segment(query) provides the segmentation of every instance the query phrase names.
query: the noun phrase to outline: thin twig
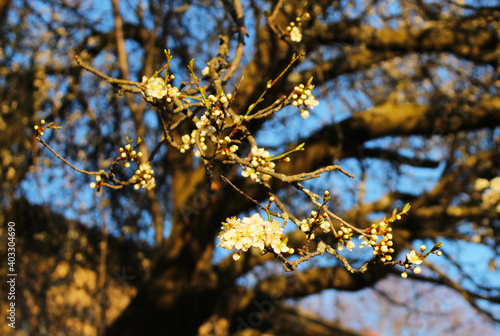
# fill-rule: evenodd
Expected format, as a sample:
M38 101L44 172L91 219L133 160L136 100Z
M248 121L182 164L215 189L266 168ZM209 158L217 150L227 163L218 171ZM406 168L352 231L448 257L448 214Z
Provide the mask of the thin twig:
M38 136L36 139L40 143L47 148L59 159L73 169L78 172L87 175L99 175L102 173L98 172L93 172L80 169L75 166L61 156L45 142Z
M312 258L322 254L320 251L314 251L316 252L308 253L292 262L288 261L285 257L280 254L277 256L284 261L283 269L288 272L293 271L295 271L299 264L306 261L310 260Z
M124 186L122 185L111 185L107 183L103 182L100 183L101 186L105 186L111 189L113 189L117 190L122 188Z
M294 183L312 179L320 177L322 173L330 171L336 170L341 172L347 176L353 178L355 176L346 171L339 165L332 165L318 169L312 172L310 172L293 175L288 176L284 174L275 172L265 168L259 167L254 167L250 164L249 160L242 159L235 155L235 161L242 165L250 167L255 170L262 173L276 178L286 183Z
M265 211L267 209L260 204L254 199L249 196L237 187L228 179L225 176L221 175L222 180L227 183L242 195L244 196L252 202L261 209ZM279 216L279 214L275 213L272 214L278 216Z
M276 195L272 193L269 194L273 197L274 197L275 201L275 203L281 211L287 215L289 219L293 221L297 226L298 227L300 227L300 222L286 207ZM286 222L284 223L283 224L283 229L286 225Z
M79 66L100 78L113 85L121 87L121 89L128 92L136 93L140 93L143 91L139 88L143 85L141 83L128 80L120 79L113 78L108 76L84 62L79 56L75 56L76 61Z

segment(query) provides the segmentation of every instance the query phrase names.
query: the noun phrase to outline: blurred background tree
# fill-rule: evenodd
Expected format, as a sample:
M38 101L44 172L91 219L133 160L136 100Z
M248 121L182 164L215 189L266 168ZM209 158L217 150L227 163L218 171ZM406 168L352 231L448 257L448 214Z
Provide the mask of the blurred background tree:
M371 267L367 273L352 275L334 258L318 258L286 275L274 258L247 253L236 263L225 250L215 249L220 223L228 217L257 210L254 204L218 179L211 183L202 164L190 154L182 155L162 142L162 129L155 110L138 95L121 94L115 88L77 66L75 56L109 76L139 81L165 64L164 49L171 49L176 83L188 78L187 64L193 59L198 74L218 51L219 36L229 36L229 63L239 51L238 34L243 28L236 12L239 1L159 1L1 0L0 5L0 166L2 222L16 221L18 334L35 335L352 335L365 332L389 334L463 335L498 332L500 289L497 266L499 249L500 86L500 3L496 1L365 1L271 1L259 0L241 1L247 34L239 69L225 87L230 92L244 75L233 109L241 115L257 99L268 83L286 67L294 53L306 52L306 57L294 64L267 96L267 105L313 76L319 105L305 121L296 108L290 107L268 119L249 123L260 144L276 154L304 141L306 150L293 156L294 164L281 164L276 170L292 174L336 163L357 176L353 180L334 172L305 184L317 193L328 188L333 196L335 213L362 229L410 201L413 210L394 227L396 251L402 255L417 246L444 241L444 258L429 261L421 274L402 280L397 269ZM33 140L33 126L43 119L54 121L64 129L46 134L44 139L76 166L97 171L109 165L126 138L145 140L141 149L151 159L157 186L151 191L105 189L98 194L89 187L90 179L70 169ZM267 191L243 180L238 172L220 169L213 174L223 174L256 200L267 202ZM297 191L275 184L287 205L305 216L312 210ZM304 12L310 15L301 25L302 41L292 43L285 28ZM289 231L291 245L301 247L303 234ZM354 264L368 257L360 251L345 254ZM1 224L2 253L6 247L6 226ZM6 274L6 259L2 258L2 274ZM6 297L1 298L1 311L6 307ZM2 334L12 331L3 325Z

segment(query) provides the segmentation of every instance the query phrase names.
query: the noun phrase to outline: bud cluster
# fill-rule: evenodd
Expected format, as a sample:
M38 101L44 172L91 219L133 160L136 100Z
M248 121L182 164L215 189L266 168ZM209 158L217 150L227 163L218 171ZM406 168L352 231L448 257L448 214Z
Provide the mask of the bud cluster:
M394 253L393 242L392 228L388 224L386 220L384 220L377 224L373 223L367 231L367 235L363 235L359 238L364 241L360 244L360 248L365 246L370 245L373 250L373 254L379 258L381 262L391 261L392 259L391 253Z
M43 136L44 134L44 130L49 129L59 129L62 127L60 126L55 126L53 122L51 122L48 124L46 124L46 122L43 118L40 122L40 125L35 125L34 128L35 132L37 136Z
M355 246L351 239L353 234L353 233L352 229L345 226L345 225L341 224L339 232L340 236L337 249L338 251L342 251L344 247L345 246L348 250L352 251L352 248L356 247Z
M438 256L442 256L442 251L438 250L442 245L441 243L437 243L430 251L424 254L425 250L427 249L426 245L420 245L420 253L418 253L414 250L413 250L406 254L406 258L403 264L406 270L412 270L416 274L420 274L422 270L420 266L412 266L414 265L418 265L422 264L423 260L427 258L431 254L435 254ZM405 270L401 275L402 278L408 278L408 274Z
M293 42L297 43L301 42L302 38L302 33L300 28L298 28L302 26L302 17L305 17L306 19L310 18L310 14L306 12L300 16L296 17L295 21L290 23L286 28L288 32L290 35L290 40Z
M232 99L232 94L222 94L218 96L209 95L205 101L207 109L204 114L196 124L197 129L200 131L200 135L204 136L207 134L211 134L215 133L217 129L220 129L223 123L225 118L231 116L225 110L224 106Z
M300 222L300 228L303 232L307 234L310 239L314 239L315 237L314 228L320 228L325 234L331 231L330 224L326 219L325 221L326 214L318 215L317 211L311 211L311 218L306 218Z
M251 162L251 167L246 167L248 166L243 167L242 176L249 177L256 182L260 182L261 180L265 182L269 180L271 176L266 174L259 173L256 169L258 167L265 168L271 171L274 171L275 163L271 161L271 157L270 153L263 148L252 147L251 152L252 157Z
M135 162L139 163L143 155L141 151L137 152L129 143L125 147L125 148L121 147L119 148L120 154L120 160L125 160L124 166L128 168L130 165L129 161L132 162L136 161Z
M287 28L288 33L289 31L290 36L290 40L297 43L301 42L302 38L302 33L300 29L299 28L301 25L300 21L299 21L297 25L295 22L290 22L290 23ZM298 17L297 20L301 20Z
M198 138L199 146L200 148L194 151L195 156L201 156L201 152L208 149L206 142L208 137L212 136L215 133L222 128L225 118L230 117L229 113L225 112L225 106L229 103L232 98L231 94L222 94L217 97L210 94L204 102L207 109L203 115L195 122L196 129L192 131L190 135L186 134L181 137L182 141L180 152L184 153L191 148L196 147ZM222 153L231 156L238 149L237 146L231 146L230 148L226 148ZM223 142L231 142L231 138L227 141L228 136L223 140L218 140ZM216 141L214 137L211 141Z
M196 144L196 138L198 134L198 130L193 130L190 135L186 134L181 137L182 143L180 150L181 153L184 153L191 148L195 148ZM205 138L203 137L200 138L200 142L202 145L202 149L206 151ZM200 154L199 150L196 150L195 153L196 156L200 156Z
M377 224L373 223L369 228L365 230L365 234L359 237L364 241L360 244L360 248L369 245L373 248L373 255L377 256L381 262L389 262L393 259L391 255L395 251L393 247L393 241L392 228L389 224L401 219L403 214L407 214L410 208L410 204L406 204L401 212L397 213L397 209L394 209L391 217L383 220Z
M103 182L103 179L101 175L95 175L95 178L96 182L94 182L90 183L90 188L95 189L97 188L98 193L100 190L101 183Z
M131 182L135 184L134 189L138 189L141 187L150 190L154 188L156 184L155 183L155 179L153 176L154 172L151 168L150 164L148 163L144 163L139 165L139 169L136 170L135 175L131 178Z
M312 90L315 86L310 83L306 85L301 84L295 87L292 96L292 105L298 107L301 111L301 115L305 120L309 115L308 108L312 109L319 104L319 103L312 94Z
M113 166L121 161L124 161L124 165L126 168L130 167L130 162L135 162L138 166L134 176L129 181L130 183L135 184L134 187L137 191L140 187L150 190L155 187L155 180L153 176L154 172L149 163L141 163L141 159L143 155L141 151L137 152L131 144L131 140L127 139L127 145L119 148L120 154L113 164ZM108 178L108 174L112 176L112 167L107 175L104 171L98 175L94 176L97 181L90 183L90 187L97 190L99 192L101 186L105 183ZM141 139L139 138L137 145L141 142Z
M232 143L231 137L227 136L223 139L220 139L219 142L221 148L220 150L221 154L226 156L230 159L234 159L234 154L239 148L237 144L230 145L231 141Z

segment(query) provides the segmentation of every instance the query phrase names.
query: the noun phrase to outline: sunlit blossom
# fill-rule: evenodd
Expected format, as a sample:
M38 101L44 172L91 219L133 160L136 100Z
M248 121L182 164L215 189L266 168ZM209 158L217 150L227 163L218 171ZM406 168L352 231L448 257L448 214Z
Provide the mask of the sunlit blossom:
M300 30L297 26L295 26L291 29L290 34L290 38L292 42L297 42L295 43L301 42L302 38L302 34Z
M178 89L165 82L163 78L159 77L154 77L148 78L145 75L142 82L145 86L145 91L143 93L148 101L152 102L153 98L158 99L163 99L165 96L167 102L171 102L173 98L178 97L180 93Z
M232 258L236 260L239 259L239 251L246 252L250 247L255 247L263 251L272 251L277 254L284 253L292 253L295 251L286 245L286 241L283 236L283 229L276 220L271 221L267 221L261 218L260 214L255 214L251 217L245 217L241 220L234 217L228 218L226 223L223 223L222 230L218 237L220 239L219 246L229 250L236 248L237 252Z
M271 157L270 153L263 148L252 147L250 155L252 155L251 162L251 167L246 166L242 167L242 176L249 177L256 182L264 181L268 181L271 177L270 175L261 173L257 171L257 167L261 167L266 169L270 171L274 171L275 163L271 161Z
M417 265L422 263L422 259L418 256L415 250L412 250L410 253L406 254L407 261L412 264L416 264Z

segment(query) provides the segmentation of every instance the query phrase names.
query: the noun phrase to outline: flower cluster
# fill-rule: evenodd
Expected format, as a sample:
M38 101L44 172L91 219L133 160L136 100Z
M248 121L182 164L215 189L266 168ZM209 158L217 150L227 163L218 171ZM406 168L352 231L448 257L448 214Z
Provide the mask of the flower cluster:
M410 204L406 204L401 212L397 213L397 209L394 209L391 217L384 220L377 224L373 224L365 231L365 235L359 237L364 241L360 244L360 248L369 245L373 248L373 254L379 258L381 262L389 262L393 259L390 254L394 253L392 229L389 225L391 223L402 218L402 215L406 214L410 209Z
M181 137L183 143L180 149L181 153L184 153L191 148L194 148L197 144L197 139L198 139L200 148L194 151L195 156L201 156L201 151L205 151L209 148L206 143L208 137L212 136L217 130L222 128L225 118L230 116L226 111L225 105L228 104L233 95L229 94L222 94L217 97L213 95L209 95L204 101L205 105L207 109L203 115L195 122L196 129L192 131L190 135L186 134ZM231 155L239 148L237 146L233 145L224 152L224 154ZM229 141L225 139L220 141L230 142L231 140L227 137ZM211 140L215 141L214 136Z
M442 256L442 251L438 251L442 244L438 242L430 251L425 254L423 252L427 249L426 245L420 245L420 253L418 253L414 250L413 250L406 254L406 259L403 264L406 269L412 270L416 275L422 272L420 265L415 267L412 265L418 265L422 264L423 260L431 254L435 254L438 256ZM406 278L408 277L408 274L405 270L401 275L401 277Z
M227 136L223 139L219 139L219 143L221 147L220 153L232 159L234 158L234 154L239 148L237 144L230 145L231 141L232 143L231 137Z
M318 216L317 212L315 211L311 211L311 218L307 218L301 221L300 224L300 228L303 232L307 234L310 239L314 239L315 238L314 229L319 227L324 233L326 233L330 232L330 224L329 222L325 220L323 216Z
M345 246L348 250L352 251L352 250L355 246L351 239L353 234L352 229L347 227L346 226L341 224L340 228L339 233L341 236L339 240L337 249L338 251L342 251L344 247Z
M95 175L95 178L96 182L91 182L90 184L90 188L95 189L97 188L97 192L101 191L100 190L101 183L103 182L102 176L100 175Z
M200 130L202 136L204 136L203 131L207 134L213 134L216 130L215 126L219 129L223 123L225 118L230 116L225 110L224 106L232 99L232 95L230 93L226 95L222 93L220 96L209 95L205 101L205 103L207 110L204 115L200 119L200 121L196 123L196 127Z
M252 157L251 162L251 167L243 167L242 176L249 177L256 182L264 181L264 182L269 180L271 176L266 174L259 173L256 169L258 167L265 168L271 171L274 171L275 163L271 161L271 155L264 148L252 147L251 152Z
M287 27L287 31L289 32L291 41L297 43L301 42L302 38L302 33L300 28L298 28L302 26L302 17L306 18L306 19L310 18L310 14L306 12L300 16L296 17L295 22L290 22L290 23Z
M190 135L186 134L181 137L183 144L182 144L179 152L184 153L191 148L196 148L196 138L198 134L198 130L193 130ZM231 159L234 158L234 154L239 148L236 144L229 146L231 140L227 135L224 139L220 139L219 143L221 147L220 153L227 156ZM200 142L201 148L204 152L207 150L206 139L204 136L200 136L199 140ZM194 155L198 157L201 156L200 150L196 149L194 151Z
M197 138L199 132L196 129L192 131L190 135L188 134L183 135L181 138L183 144L182 144L179 152L184 153L191 148L194 148L196 145L196 136ZM206 150L207 148L204 137L200 137L200 142L202 146L202 150ZM195 151L195 156L200 156L200 152L197 148Z
M299 28L295 24L294 22L291 22L287 29L290 33L290 38L292 42L296 42L297 43L301 42L302 38L302 34Z
M205 137L203 136L210 135L214 133L215 133L216 129L212 124L212 118L211 120L208 110L195 124L197 129L199 130L200 136Z
M227 219L227 222L223 224L222 230L219 235L220 242L218 245L228 250L235 249L238 251L233 255L233 260L239 260L241 251L245 252L251 247L255 247L259 249L263 252L273 252L277 254L284 253L294 254L294 250L286 245L287 241L283 236L283 229L276 220L271 221L267 221L261 218L260 214L255 214L251 217L245 217L241 220L235 217Z
M301 84L297 86L296 85L292 94L292 105L298 107L301 111L301 115L304 119L308 118L309 114L308 108L312 109L319 104L319 103L311 93L314 86L310 82L306 85Z
M363 235L358 238L364 241L360 244L360 248L369 245L373 248L373 255L378 256L381 262L391 261L392 259L391 253L394 253L393 242L392 228L388 224L387 219L377 224L372 224L369 230L368 235ZM399 218L402 217L398 214Z
M39 125L35 125L34 128L35 132L39 133L37 134L40 135L44 135L43 129L44 129L43 125L45 124L45 120L43 118L40 122L40 127Z
M201 72L203 76L208 76L210 73L210 69L207 65L202 71L203 72Z
M495 177L489 181L486 179L480 178L475 181L474 188L476 190L482 192L481 197L483 203L485 207L491 207L496 205L496 211L500 213L500 177Z
M40 122L40 125L35 125L34 128L35 132L37 136L43 136L44 134L44 130L49 129L59 129L63 127L59 126L55 126L53 121L48 124L46 124L46 121L42 119Z
M145 88L143 94L148 102L154 102L155 99L160 100L165 99L166 102L170 103L174 97L178 97L180 93L178 88L172 86L167 82L174 78L174 75L170 75L166 82L163 78L154 76L150 78L143 76L142 84L143 84Z
M139 165L139 169L136 170L135 175L131 178L131 182L135 184L134 189L138 189L141 187L146 189L149 190L153 189L156 185L155 183L155 179L153 176L154 172L151 168L150 164L148 163L144 163Z
M142 156L142 152L138 152L128 143L125 147L125 148L120 147L119 149L120 153L120 159L126 161L124 164L125 167L130 167L130 163L127 161L134 161L138 163L139 163Z

